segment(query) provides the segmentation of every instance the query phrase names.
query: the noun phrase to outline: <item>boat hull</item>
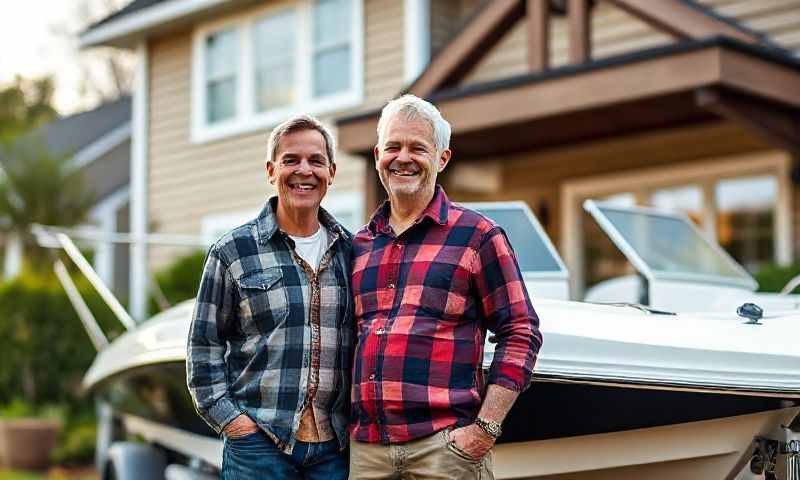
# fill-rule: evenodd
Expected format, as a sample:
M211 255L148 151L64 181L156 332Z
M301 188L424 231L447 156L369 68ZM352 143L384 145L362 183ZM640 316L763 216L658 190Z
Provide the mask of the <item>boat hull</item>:
M547 440L505 443L495 447L494 456L495 477L499 479L595 480L646 479L650 480L752 478L746 473L736 477L736 473L745 468L750 457L754 436L767 434L796 417L800 408L793 407L744 415L649 428Z
M750 455L753 438L791 423L800 411L793 401L779 398L558 382L549 379L536 381L530 389L521 395L504 423L504 434L495 448L494 466L497 479L577 479L664 478L701 479L724 478L731 472L741 470ZM201 451L211 452L204 460L218 467L220 463L221 442L216 450L207 442L219 440L194 411L185 384L185 368L183 362L169 362L127 370L96 385L94 392L122 417L141 420L125 422L128 428L184 454L195 456ZM176 432L192 434L170 446L165 444L169 438L182 438ZM194 444L186 438L196 438Z

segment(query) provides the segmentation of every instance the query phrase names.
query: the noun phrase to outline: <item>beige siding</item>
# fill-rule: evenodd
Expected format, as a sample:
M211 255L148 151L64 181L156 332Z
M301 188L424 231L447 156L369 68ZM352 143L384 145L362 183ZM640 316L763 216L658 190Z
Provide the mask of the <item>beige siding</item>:
M800 52L800 0L699 0L705 5L713 8L721 15L733 18L750 28L765 34L775 42L788 49ZM672 43L672 38L625 12L605 3L598 3L592 12L592 58L597 59ZM466 78L464 84L478 83L525 73L527 69L526 58L527 32L525 21L518 22ZM568 60L568 34L566 18L562 16L554 16L551 25L551 65L555 67L565 65Z
M656 31L645 23L620 10L599 2L592 12L592 34L593 58L597 59L641 49L669 43L671 38ZM527 72L527 43L528 39L526 22L520 21L514 26L464 80L464 84L478 83L525 73ZM568 29L565 16L554 16L551 20L550 62L553 67L564 65L568 60Z
M783 47L796 52L800 52L800 0L698 0L702 3L713 8L722 15L734 18L746 26L759 32L766 34L770 39Z
M403 78L404 60L404 25L403 18L404 2L395 0L366 0L364 9L365 33L365 102L364 109L374 108L381 105L401 91L404 86Z

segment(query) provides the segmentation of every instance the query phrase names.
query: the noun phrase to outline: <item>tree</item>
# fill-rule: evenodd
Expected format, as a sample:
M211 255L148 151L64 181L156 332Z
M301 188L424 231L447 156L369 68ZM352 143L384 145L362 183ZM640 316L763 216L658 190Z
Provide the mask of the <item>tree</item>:
M57 113L52 105L52 99L54 88L52 78L48 77L30 80L17 76L12 83L4 87L0 87L0 146L8 147L16 138L40 125L57 117Z
M81 81L78 88L83 99L87 99L94 103L103 103L130 93L135 70L135 55L123 49L107 47L95 47L85 50L80 49L78 43L78 33L84 31L94 23L121 9L130 0L75 0L72 12L57 25L51 26L51 32L62 38L62 42L70 46L71 54L75 60L75 67L79 69Z
M30 232L31 225L36 223L50 225L72 226L83 222L93 202L93 194L85 189L81 171L70 166L67 155L56 155L48 152L41 142L34 136L21 139L5 148L5 152L1 153L3 174L0 180L0 229L20 239L23 250L29 251L28 262L35 267L44 266L42 260L46 258L36 245Z

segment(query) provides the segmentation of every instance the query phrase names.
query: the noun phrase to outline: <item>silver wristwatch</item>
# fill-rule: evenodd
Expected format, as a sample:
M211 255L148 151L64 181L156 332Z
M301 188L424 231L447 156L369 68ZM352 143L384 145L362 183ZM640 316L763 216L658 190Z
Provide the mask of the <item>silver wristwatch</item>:
M495 439L499 438L502 433L501 423L479 417L475 418L475 424L477 425L489 435Z

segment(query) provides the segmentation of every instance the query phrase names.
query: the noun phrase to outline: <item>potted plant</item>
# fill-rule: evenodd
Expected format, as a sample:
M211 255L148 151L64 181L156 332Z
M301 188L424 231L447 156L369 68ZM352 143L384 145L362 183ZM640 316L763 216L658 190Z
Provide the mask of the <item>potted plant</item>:
M36 409L21 400L16 400L0 410L0 467L15 469L43 469L49 466L52 452L56 445L61 424L61 414L58 408L52 407Z

